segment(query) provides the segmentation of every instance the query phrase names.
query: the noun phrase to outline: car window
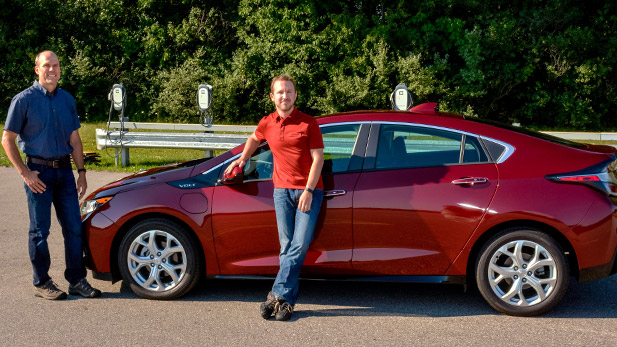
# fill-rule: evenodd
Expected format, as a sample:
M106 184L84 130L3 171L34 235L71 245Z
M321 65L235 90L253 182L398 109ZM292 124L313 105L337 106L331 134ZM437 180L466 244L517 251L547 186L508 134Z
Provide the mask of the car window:
M272 153L267 144L260 147L256 150L251 158L247 161L243 170L244 176L244 180L256 180L271 179L273 170L273 160Z
M381 169L422 167L439 166L451 164L479 162L487 162L488 159L479 141L474 136L465 136L459 133L438 129L404 125L388 124L382 124L380 128L376 158L376 168ZM461 158L461 145L465 141L465 150Z
M329 126L325 126L321 128L324 144L324 163L323 172L330 173L344 172L348 170L357 136L360 128L360 124L344 124L346 125Z
M479 163L488 162L489 159L480 142L476 137L470 136L465 136L465 149L463 155L463 163Z
M328 126L321 128L324 144L324 165L323 172L343 172L348 170L357 135L360 128L360 124L346 124L348 125ZM272 153L267 144L258 148L250 159L246 163L244 169L244 180L258 180L271 179L273 170L273 160Z

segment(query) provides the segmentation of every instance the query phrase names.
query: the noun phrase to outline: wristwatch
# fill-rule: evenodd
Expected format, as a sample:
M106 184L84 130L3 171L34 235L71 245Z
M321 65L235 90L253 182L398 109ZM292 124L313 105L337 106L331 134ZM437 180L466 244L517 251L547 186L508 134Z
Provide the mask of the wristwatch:
M81 168L77 169L78 174L79 173L88 171L84 168Z
M308 188L310 187L306 187L304 190L310 193L314 193L314 189Z

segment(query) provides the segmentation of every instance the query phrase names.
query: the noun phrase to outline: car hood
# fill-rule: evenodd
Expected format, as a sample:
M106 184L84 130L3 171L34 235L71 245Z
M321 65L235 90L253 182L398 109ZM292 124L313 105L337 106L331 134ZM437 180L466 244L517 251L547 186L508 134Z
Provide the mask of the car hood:
M170 164L155 168L138 172L112 182L101 187L89 195L87 199L99 198L100 197L114 195L122 191L135 189L154 184L158 184L176 180L188 178L196 165L208 160L204 158L185 162Z

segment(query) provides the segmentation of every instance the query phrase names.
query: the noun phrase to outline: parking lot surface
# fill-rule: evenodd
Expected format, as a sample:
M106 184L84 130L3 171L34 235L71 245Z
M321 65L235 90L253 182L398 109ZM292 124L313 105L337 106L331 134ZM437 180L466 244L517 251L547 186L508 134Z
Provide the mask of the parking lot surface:
M542 317L522 318L505 316L493 310L474 289L464 293L462 286L436 285L302 281L299 301L291 321L286 322L266 321L259 316L258 307L271 287L271 281L207 280L183 298L173 301L152 301L139 298L123 285L90 279L91 284L103 291L102 298L88 299L71 296L65 301L47 301L33 296L32 269L28 259L27 240L28 216L23 182L14 168L0 167L0 246L0 313L0 346L238 346L414 346L484 346L507 345L576 346L617 346L617 276L586 283L572 281L564 300L552 311ZM54 218L49 242L52 258L51 276L65 291L68 285L63 277L64 263L63 242L59 226ZM89 192L124 175L119 173L89 171L88 176Z

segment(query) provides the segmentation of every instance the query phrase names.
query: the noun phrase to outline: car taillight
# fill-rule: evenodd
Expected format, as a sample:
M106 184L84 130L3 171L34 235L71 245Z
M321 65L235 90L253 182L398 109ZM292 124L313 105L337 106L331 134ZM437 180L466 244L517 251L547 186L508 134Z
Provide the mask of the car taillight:
M566 173L547 175L546 178L551 181L558 183L579 184L585 185L611 196L617 196L617 160L610 160L592 166L582 170Z

